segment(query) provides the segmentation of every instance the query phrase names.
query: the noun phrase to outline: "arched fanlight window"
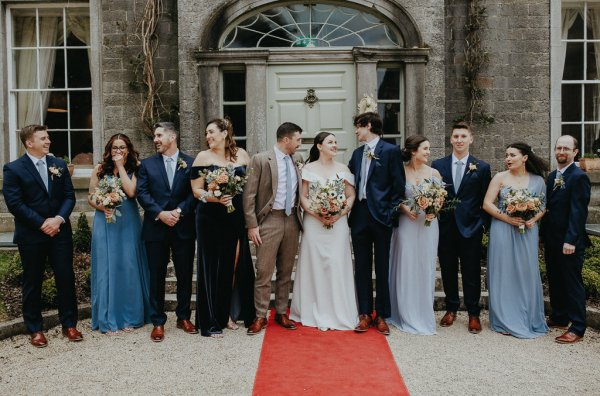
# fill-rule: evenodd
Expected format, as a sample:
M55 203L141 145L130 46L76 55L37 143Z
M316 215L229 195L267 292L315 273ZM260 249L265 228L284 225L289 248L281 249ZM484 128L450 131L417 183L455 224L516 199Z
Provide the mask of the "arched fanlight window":
M243 19L234 25L227 28L221 37L220 48L289 47L343 47L370 46L403 47L402 38L390 24L379 17L361 10L330 4L290 4L266 9Z

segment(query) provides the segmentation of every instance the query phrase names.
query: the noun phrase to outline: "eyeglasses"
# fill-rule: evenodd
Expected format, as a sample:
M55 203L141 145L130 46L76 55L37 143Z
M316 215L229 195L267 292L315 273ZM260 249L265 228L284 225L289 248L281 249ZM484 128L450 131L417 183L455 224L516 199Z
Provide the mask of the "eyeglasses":
M112 145L111 150L116 151L125 151L127 148L127 146L113 146Z
M573 151L573 149L569 147L561 146L557 146L555 149L556 152L568 152Z

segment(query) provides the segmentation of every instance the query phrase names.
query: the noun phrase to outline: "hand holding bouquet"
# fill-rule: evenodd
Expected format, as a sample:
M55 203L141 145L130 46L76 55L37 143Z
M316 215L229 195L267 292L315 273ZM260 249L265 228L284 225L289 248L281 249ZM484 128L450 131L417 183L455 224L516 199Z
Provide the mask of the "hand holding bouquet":
M430 226L433 220L438 217L440 212L454 207L458 200L446 201L448 193L445 188L446 185L440 180L436 178L427 178L429 179L424 179L422 183L414 186L414 196L400 204L408 205L409 209L417 213L423 212L425 215L425 226Z
M333 216L339 215L346 208L348 203L345 193L345 186L344 179L339 178L332 180L328 180L326 184L322 184L317 182L313 182L309 184L309 188L308 197L310 201L310 210L318 215L319 217L328 219ZM323 227L329 229L333 228L333 224L323 224Z
M539 196L526 189L515 189L509 186L507 192L503 194L503 199L501 204L500 211L511 217L518 217L526 221L530 220L543 210L544 202L544 195ZM525 233L525 225L520 223L519 228L520 235Z
M91 200L97 204L95 205L100 205L109 210L109 211L105 213L107 223L116 223L116 216L121 216L121 212L117 209L124 201L127 197L122 188L122 183L119 177L105 175L99 182L94 192L91 196Z
M201 177L203 177L205 181L205 187L209 194L219 199L225 195L233 197L243 192L243 188L247 181L248 177L235 174L235 167L231 164L224 167L220 167L212 171L206 170L201 172ZM227 213L231 213L236 210L230 200L227 205Z

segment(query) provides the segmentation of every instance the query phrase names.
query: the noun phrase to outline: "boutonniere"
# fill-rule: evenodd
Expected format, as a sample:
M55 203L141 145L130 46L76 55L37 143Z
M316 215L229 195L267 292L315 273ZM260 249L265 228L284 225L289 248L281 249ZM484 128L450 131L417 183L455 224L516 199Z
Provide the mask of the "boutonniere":
M557 175L554 181L553 191L555 191L558 189L564 189L565 187L565 181L562 176L563 175L558 172L557 171Z
M369 150L370 151L365 151L365 155L368 157L366 158L372 161L375 160L375 161L379 159L380 158L376 156L373 151Z
M48 170L51 174L51 179L54 180L54 177L60 178L62 176L62 172L65 170L62 168L57 168L55 165L48 167Z
M468 165L468 173L476 172L477 170L477 162L470 162Z
M184 169L188 168L187 167L187 163L181 158L178 158L177 162L178 168L177 166L177 170Z
M299 171L301 171L304 165L304 162L300 160L296 160L295 162L296 166L297 167Z

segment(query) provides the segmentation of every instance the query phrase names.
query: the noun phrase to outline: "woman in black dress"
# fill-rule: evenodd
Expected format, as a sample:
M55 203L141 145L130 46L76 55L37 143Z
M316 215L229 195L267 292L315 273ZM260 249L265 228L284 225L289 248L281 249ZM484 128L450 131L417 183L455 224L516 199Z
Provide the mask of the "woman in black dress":
M234 167L235 175L244 178L250 159L246 151L236 146L233 136L231 121L227 119L216 119L206 123L205 136L209 149L199 153L194 161L191 172L193 194L199 201L196 213L197 247L197 278L196 325L202 336L220 338L225 327L235 327L235 320L239 318L249 327L255 315L253 297L254 275L244 221L241 193L234 196L223 194L218 197L211 193L205 182L205 172L229 166ZM234 322L228 322L231 316ZM232 212L231 205L236 209Z

